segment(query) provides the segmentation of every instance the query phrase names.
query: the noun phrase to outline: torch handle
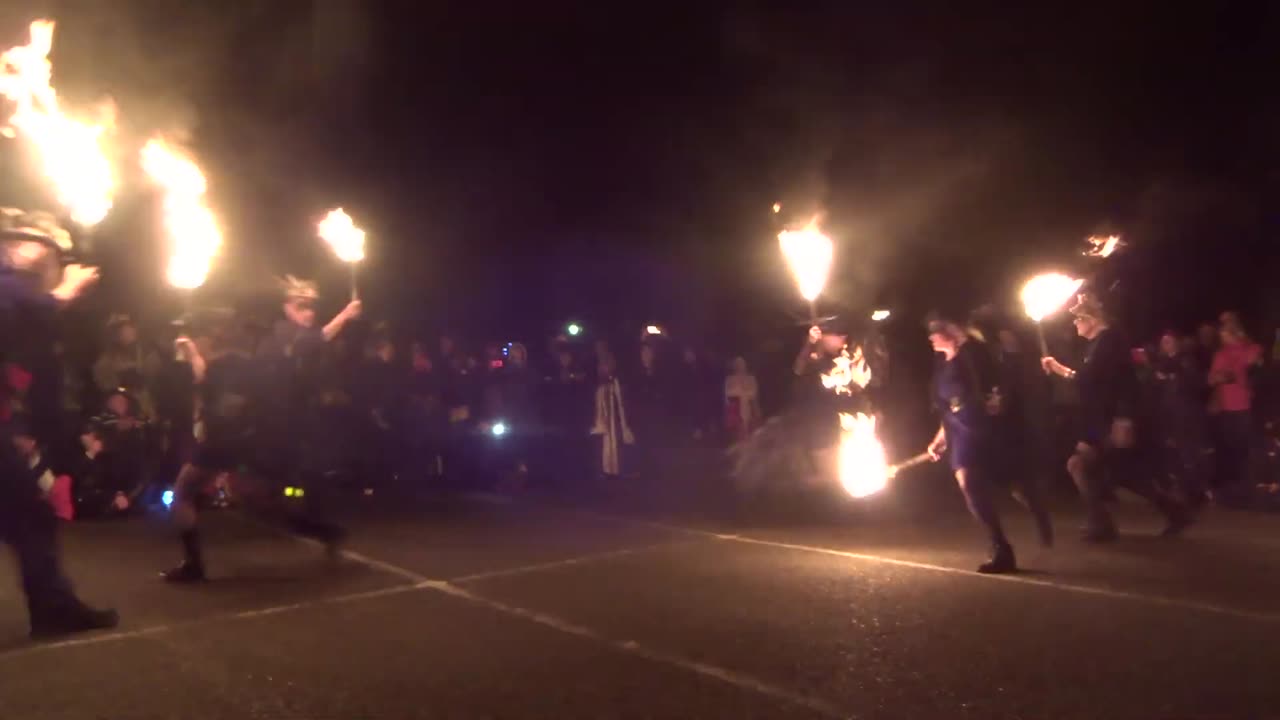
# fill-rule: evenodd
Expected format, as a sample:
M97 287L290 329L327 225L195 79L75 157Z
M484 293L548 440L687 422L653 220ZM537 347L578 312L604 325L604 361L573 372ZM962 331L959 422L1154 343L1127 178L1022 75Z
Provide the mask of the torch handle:
M810 325L815 327L818 323L818 317L816 309L816 300L809 300L810 320Z
M352 262L350 265L350 274L351 300L354 301L359 300L357 277L357 268L356 263Z
M1041 357L1048 357L1049 353L1046 339L1043 330L1043 328L1040 322L1036 322L1037 334L1038 339L1041 352Z
M890 477L894 477L904 470L935 461L934 457L928 452L923 452L891 466L889 470Z

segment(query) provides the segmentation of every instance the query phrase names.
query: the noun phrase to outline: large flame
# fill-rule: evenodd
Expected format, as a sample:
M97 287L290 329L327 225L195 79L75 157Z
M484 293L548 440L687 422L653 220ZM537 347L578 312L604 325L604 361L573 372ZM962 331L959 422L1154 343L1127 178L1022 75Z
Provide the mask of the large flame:
M871 380L871 371L865 360L861 347L856 347L851 355L846 345L842 350L840 355L833 360L834 366L831 371L820 376L824 388L832 390L838 395L845 395L852 394L852 385L856 384L859 388L865 388Z
M22 136L36 147L46 175L52 184L59 202L67 209L73 221L83 226L91 226L102 220L111 209L115 183L114 173L103 146L104 136L114 128L114 110L109 103L104 105L95 123L71 119L60 109L57 94L51 84L52 66L48 58L52 45L54 21L38 20L30 24L30 40L28 44L11 48L0 55L0 95L14 104L14 110L1 132L8 137Z
M350 216L340 207L330 211L318 225L318 232L321 238L331 246L338 258L344 262L353 263L364 259L365 231L356 226Z
M806 301L813 302L823 291L832 265L834 252L832 240L819 229L816 218L801 230L783 230L778 236L782 252L799 289L800 294Z
M887 485L892 473L887 459L886 452L876 433L876 422L874 416L859 413L855 415L841 412L840 419L842 432L838 452L838 472L841 485L848 494L855 498L867 497L883 490Z
M204 283L222 243L222 235L215 218L205 199L207 185L203 173L186 153L159 139L152 139L143 148L141 156L142 167L151 179L164 189L163 210L164 224L172 247L166 274L169 283L178 288L193 289Z
M1111 235L1113 236L1090 236L1087 241L1091 247L1084 254L1090 257L1106 258L1113 254L1121 244L1119 236Z
M1021 298L1026 313L1034 322L1039 322L1045 317L1057 311L1073 297L1083 284L1083 280L1056 273L1048 273L1034 277L1026 283L1021 293Z

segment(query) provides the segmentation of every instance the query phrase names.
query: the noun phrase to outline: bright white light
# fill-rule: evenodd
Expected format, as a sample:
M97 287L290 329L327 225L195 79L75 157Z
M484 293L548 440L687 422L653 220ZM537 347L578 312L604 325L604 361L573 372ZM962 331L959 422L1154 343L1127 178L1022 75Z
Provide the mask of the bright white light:
M163 505L167 508L171 507L174 500L174 492L171 490L165 490L162 494L161 500Z
M891 314L891 311L886 309L880 309L873 312L871 316L871 319L876 322L881 322L889 318Z
M502 422L498 422L493 425L491 429L491 433L496 437L500 437L506 434L508 429L506 425Z
M567 331L570 336L577 336L581 334L583 330L581 326L575 323L570 323L567 328Z
M646 334L656 336L664 334L661 327L656 325L648 325L646 328Z

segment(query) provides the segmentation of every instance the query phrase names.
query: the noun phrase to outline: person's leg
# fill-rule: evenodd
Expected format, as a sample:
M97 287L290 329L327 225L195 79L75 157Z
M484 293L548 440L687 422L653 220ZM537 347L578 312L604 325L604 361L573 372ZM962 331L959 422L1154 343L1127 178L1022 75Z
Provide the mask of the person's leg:
M1107 541L1115 539L1117 533L1114 521L1105 506L1106 489L1105 480L1101 470L1101 458L1093 447L1084 443L1077 443L1073 455L1068 459L1067 470L1078 490L1086 506L1086 525L1083 538L1088 541Z
M1132 449L1112 449L1107 451L1104 461L1106 474L1112 487L1123 488L1144 499L1165 516L1167 524L1162 534L1168 536L1177 535L1191 523L1191 516L1184 506L1156 488L1148 468L1144 466L1142 455Z
M0 487L0 540L11 546L18 562L22 585L26 597L32 638L41 638L113 627L119 622L115 610L96 610L88 607L77 597L62 569L57 539L57 521L48 505L37 497L17 492L4 492ZM8 482L9 478L0 478L0 483Z
M211 478L211 472L187 462L180 471L174 486L174 498L171 510L173 520L178 529L183 551L183 561L177 566L163 573L162 576L166 581L178 583L196 582L204 580L206 576L201 541L198 528L198 517L196 503L200 493Z
M988 573L1012 572L1016 567L1013 550L1004 533L999 516L994 504L989 481L973 468L956 468L955 478L972 516L982 525L988 536L992 550L992 557L986 562L979 566L979 572Z

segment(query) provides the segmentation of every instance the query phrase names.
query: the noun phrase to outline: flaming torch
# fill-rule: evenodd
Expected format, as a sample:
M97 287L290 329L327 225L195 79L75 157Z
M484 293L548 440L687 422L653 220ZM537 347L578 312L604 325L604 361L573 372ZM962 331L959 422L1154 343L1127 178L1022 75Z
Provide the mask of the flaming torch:
M801 296L809 303L812 323L817 325L816 300L825 287L833 261L834 250L832 240L818 228L817 218L813 218L802 230L784 230L778 234L778 238L783 255L794 278Z
M1058 310L1071 299L1083 284L1083 280L1056 273L1048 273L1034 277L1026 283L1021 293L1021 298L1026 314L1036 325L1042 356L1048 356L1048 350L1041 323L1044 318Z
M886 487L892 473L886 458L886 452L876 433L876 422L874 416L861 413L856 414L840 413L840 420L842 433L838 450L838 467L840 483L847 493L854 498L864 498L879 492Z
M145 172L163 191L163 218L171 249L166 274L169 284L189 292L203 285L222 242L222 235L213 214L207 205L205 195L207 187L204 175L189 156L160 139L151 139L141 152L141 163Z
M365 231L356 226L350 216L340 207L330 211L318 225L318 235L329 245L340 260L349 264L351 275L351 294L352 300L358 299L356 275L356 264L364 258Z
M30 24L30 40L27 45L13 47L0 54L0 95L14 104L15 109L0 132L8 138L20 135L34 145L59 202L66 208L72 220L83 227L90 227L101 221L111 209L115 182L114 174L103 147L103 137L114 127L114 112L109 103L104 105L99 122L87 122L70 118L60 108L56 91L51 85L52 65L48 58L52 45L54 21L38 20Z
M1111 235L1113 236L1092 236L1087 239L1090 248L1083 253L1086 257L1106 258L1112 255L1122 244L1119 236Z

